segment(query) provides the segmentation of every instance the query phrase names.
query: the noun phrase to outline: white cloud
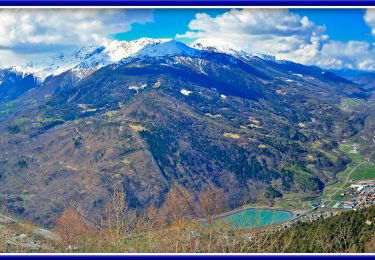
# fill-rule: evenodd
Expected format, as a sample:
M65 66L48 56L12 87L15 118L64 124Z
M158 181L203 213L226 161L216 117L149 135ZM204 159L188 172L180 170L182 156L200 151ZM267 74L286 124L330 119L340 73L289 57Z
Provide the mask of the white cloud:
M176 36L182 38L197 38L196 42L208 45L212 45L227 48L240 49L256 53L265 53L274 55L280 58L298 58L301 62L310 58L310 56L315 55L320 46L328 37L324 34L325 27L316 25L306 17L301 17L284 9L246 9L240 10L234 9L216 17L210 17L209 15L202 13L196 15L195 19L190 22L189 29L185 34Z
M365 21L371 29L373 35L375 36L375 9L367 9L364 17Z
M2 9L0 12L0 46L11 49L16 46L30 44L28 45L38 44L51 45L55 44L62 45L71 45L94 44L101 43L110 38L115 33L130 31L132 23L143 23L152 21L152 12L145 10L97 9Z
M329 41L328 43L324 44L320 52L313 61L317 65L323 67L336 69L345 68L349 69L370 70L375 70L375 45L371 43L363 41L351 41L347 42L333 41Z
M234 9L216 17L211 17L204 13L197 14L194 20L189 23L189 29L184 35L177 35L177 37L195 39L195 42L205 45L214 46L221 48L228 48L239 49L254 53L262 53L274 55L279 59L283 59L290 60L304 64L315 65L331 69L345 68L369 70L375 70L374 59L374 45L370 43L357 41L343 42L331 41L325 33L325 27L316 25L306 17L302 17L285 9L248 9L238 10ZM367 11L365 20L370 24L375 25L375 11Z
M65 51L74 50L81 46L91 46L100 45L111 39L114 34L131 30L132 24L137 23L153 22L153 17L152 10L108 9L0 9L0 66L9 67L9 66L22 65L39 60L44 60L46 56L52 56Z

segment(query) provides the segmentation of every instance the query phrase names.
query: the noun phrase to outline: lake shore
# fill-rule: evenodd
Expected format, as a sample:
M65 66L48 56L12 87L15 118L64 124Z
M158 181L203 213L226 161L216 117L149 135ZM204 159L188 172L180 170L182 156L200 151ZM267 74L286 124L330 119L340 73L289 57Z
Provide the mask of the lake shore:
M219 222L227 222L231 225L240 229L259 228L278 225L289 222L295 217L295 213L289 210L282 209L268 208L269 207L262 208L258 208L250 206L244 207L227 212L216 217L215 220Z

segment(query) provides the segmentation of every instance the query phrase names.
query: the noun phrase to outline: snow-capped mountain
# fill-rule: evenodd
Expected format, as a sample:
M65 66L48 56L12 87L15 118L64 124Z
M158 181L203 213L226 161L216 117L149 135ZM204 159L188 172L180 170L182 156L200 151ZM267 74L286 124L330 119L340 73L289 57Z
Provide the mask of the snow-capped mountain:
M202 50L215 52L219 53L223 53L235 56L244 57L251 57L254 56L250 53L246 52L242 50L237 50L230 48L221 47L215 46L206 45L198 42L194 42L188 46L192 47L191 48Z
M174 40L168 39L159 39L145 38L141 38L136 40L130 41L112 41L108 43L105 47L105 51L112 61L116 62L119 61L124 58L128 57L137 53L143 49L146 48L151 48L156 45L165 43L173 41Z
M84 59L88 53L92 52L98 47L92 46L88 47L71 48L53 55L47 55L44 57L38 56L38 58L31 61L26 64L11 67L10 69L16 72L18 72L26 76L31 74L35 76L41 82L45 80L48 76L57 75L74 67Z
M142 49L137 53L136 52L136 57L153 57L174 56L194 56L199 55L200 51L189 46L181 42L179 42L174 40L170 40L165 42L164 42L157 45L148 46Z
M66 50L55 55L43 57L42 59L37 59L24 65L16 66L9 69L21 73L25 76L33 75L42 83L47 77L58 75L66 71L71 70L79 79L83 78L97 70L108 65L128 60L131 58L147 58L145 57L158 58L167 56L188 57L198 57L204 52L214 52L227 54L237 58L249 60L257 58L273 62L277 61L273 56L247 52L243 50L237 50L229 48L222 48L204 45L200 43L194 43L189 45L170 39L161 39L142 38L132 41L108 41L101 46L77 47Z
M89 53L77 64L73 67L72 71L80 78L82 78L91 73L102 67L106 66L113 63L116 63L128 57L135 55L145 48L151 48L154 46L172 41L169 39L161 39L141 38L136 40L130 41L117 41L117 40L109 42Z
M42 82L48 77L58 75L68 70L72 70L78 78L83 78L102 67L119 62L127 58L141 58L150 57L154 58L166 56L182 56L195 57L204 51L223 53L239 58L249 59L255 55L248 53L248 52L202 45L198 43L189 45L170 39L162 39L140 38L140 39L129 41L109 41L101 46L93 46L70 49L51 56L47 56L41 59L38 59L23 65L10 68L26 76L32 74Z
M35 87L37 87L38 83L33 75L29 74L30 75L24 75L16 71L8 69L0 69L0 103L12 100L17 98L26 92Z
M71 70L80 78L82 78L102 67L116 63L127 62L134 58L156 58L172 56L185 57L197 57L202 51L198 49L195 49L181 42L170 39L158 39L143 38L133 41L114 41L110 42L105 46L99 48L85 57L83 61Z
M21 73L25 76L31 74L35 76L42 82L49 76L58 75L68 70L72 70L77 76L81 78L90 73L100 68L119 61L125 58L133 55L139 52L141 49L170 41L170 39L159 39L142 38L132 41L111 41L106 43L102 46L93 46L76 48L72 48L51 56L47 55L41 59L34 60L26 64L12 67L9 69Z
M251 53L241 49L237 49L222 47L206 45L198 42L195 42L189 45L191 48L208 51L227 54L235 57L244 59L249 60L253 58L261 58L261 59L273 62L277 62L278 61L275 56L259 53Z

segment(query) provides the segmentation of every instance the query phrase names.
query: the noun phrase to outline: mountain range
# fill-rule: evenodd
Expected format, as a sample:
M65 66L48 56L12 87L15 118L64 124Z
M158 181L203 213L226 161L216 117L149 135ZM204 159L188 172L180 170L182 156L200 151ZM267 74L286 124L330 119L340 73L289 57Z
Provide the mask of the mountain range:
M235 207L264 198L272 190L277 197L289 191L315 196L321 194L326 183L331 180L350 163L350 158L339 149L339 143L345 140L362 136L373 139L372 111L360 106L355 109L346 109L341 105L344 99L372 100L374 74L359 75L356 79L348 80L321 68L276 59L271 56L199 45L188 45L174 40L141 38L133 41L113 41L98 47L81 48L28 64L0 69L0 204L3 209L23 218L47 225L67 207L79 207L93 218L100 218L111 193L117 189L124 190L129 206L141 209L150 205L161 205L168 190L177 182L197 196L207 182L222 188L231 207ZM368 157L374 159L375 155L370 153Z

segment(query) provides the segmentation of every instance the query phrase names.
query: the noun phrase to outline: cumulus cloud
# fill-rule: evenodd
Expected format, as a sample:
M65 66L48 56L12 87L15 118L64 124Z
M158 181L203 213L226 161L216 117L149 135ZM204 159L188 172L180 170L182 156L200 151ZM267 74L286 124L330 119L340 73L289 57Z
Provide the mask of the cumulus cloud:
M346 68L353 69L374 70L374 45L367 42L354 41L348 42L340 42L329 40L329 36L325 34L326 27L317 25L306 17L302 17L285 9L246 9L240 10L234 9L216 17L212 17L204 13L199 13L188 25L189 30L185 33L176 37L194 39L196 43L223 48L230 48L240 50L244 50L253 53L262 53L274 55L276 58L290 60L304 64L316 65L331 69ZM367 11L366 15L368 23L375 23L374 12Z
M68 52L76 49L82 46L91 46L100 45L106 42L112 38L114 34L131 30L133 24L138 23L142 24L153 21L153 17L152 10L116 9L0 9L0 66L6 67L27 64L36 60L44 60L46 56L52 56L57 53Z
M367 9L364 18L366 22L371 29L373 35L375 36L375 9Z
M324 44L319 54L315 58L313 62L317 65L323 67L336 69L345 68L349 69L370 70L375 70L375 48L374 44L368 42L362 41L350 41L346 42L334 41L330 41L326 44Z
M194 20L189 23L189 31L182 35L177 35L177 37L184 38L197 38L196 42L208 45L221 45L218 47L240 49L256 53L265 53L274 55L280 58L287 58L294 57L298 58L302 61L309 59L311 55L315 55L320 46L327 38L324 26L317 26L306 17L301 17L284 9L246 9L240 10L234 9L216 17L211 17L204 13L197 14Z
M16 49L20 46L46 45L70 45L99 44L111 38L113 34L129 31L133 23L142 23L149 22L153 20L151 11L145 10L97 9L32 9L4 9L0 11L0 46L3 48Z

